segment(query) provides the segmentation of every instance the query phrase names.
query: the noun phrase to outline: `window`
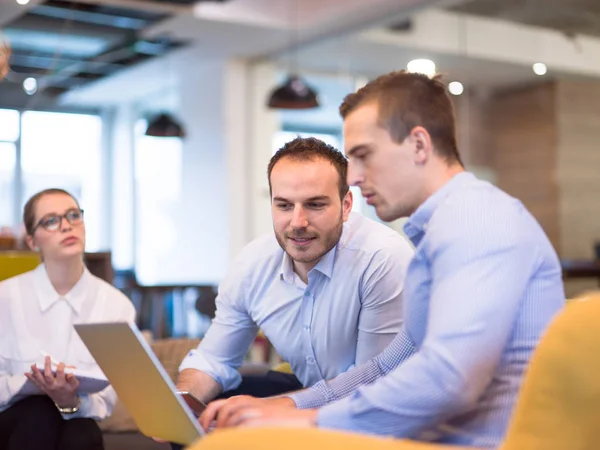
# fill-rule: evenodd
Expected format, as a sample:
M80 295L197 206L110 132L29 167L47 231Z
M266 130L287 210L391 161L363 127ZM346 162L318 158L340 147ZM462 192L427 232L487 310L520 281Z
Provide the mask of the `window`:
M177 260L180 243L177 222L182 212L182 141L178 138L160 138L145 136L146 121L142 120L136 125L135 154L135 266L137 281L144 285L170 284L179 278L177 264L170 264L167 262Z
M21 207L35 193L44 189L54 187L65 189L78 199L86 214L86 251L99 251L102 247L102 187L101 142L102 125L100 117L92 115L70 114L50 112L29 111L22 114L21 162L23 185L23 196L21 200Z
M16 110L0 109L0 232L3 227L8 227L17 235L23 231L21 214L24 204L32 195L41 190L53 187L65 189L77 198L86 212L87 251L99 251L107 237L103 235L104 225L107 221L103 206L102 183L103 170L102 145L102 121L99 116L91 115L33 111L21 113Z
M19 137L20 132L19 127L19 112L15 110L0 109L0 141L15 142Z
M19 119L19 112L15 110L0 109L0 228L5 227L11 227L16 223L15 200L16 195L15 182L15 175L17 156L17 148L15 142L18 140L20 132Z
M15 214L14 203L15 192L14 185L14 177L16 162L16 147L14 143L10 142L4 142L0 141L0 227L5 226L12 226L14 223L14 212Z

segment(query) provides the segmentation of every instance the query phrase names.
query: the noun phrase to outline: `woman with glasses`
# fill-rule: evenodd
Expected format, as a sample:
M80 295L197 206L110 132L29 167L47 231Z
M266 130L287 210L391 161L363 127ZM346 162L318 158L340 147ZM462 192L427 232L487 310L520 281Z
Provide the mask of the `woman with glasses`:
M78 380L68 369L73 367L87 371L99 370L95 362L72 326L76 323L122 321L134 322L135 310L129 299L114 287L91 274L84 265L85 231L83 212L76 200L67 192L59 189L48 189L33 196L25 205L23 217L27 234L26 240L29 247L40 254L42 263L34 270L0 282L0 450L25 449L103 449L102 435L96 421L110 416L117 396L111 386L97 393L85 394L78 392ZM26 383L33 383L39 395L24 395L19 393Z

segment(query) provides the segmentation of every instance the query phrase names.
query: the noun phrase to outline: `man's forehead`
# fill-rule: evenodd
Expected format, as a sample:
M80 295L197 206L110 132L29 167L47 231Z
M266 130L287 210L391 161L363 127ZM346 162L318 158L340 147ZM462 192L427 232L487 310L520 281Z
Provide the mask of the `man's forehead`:
M325 164L320 166L314 165L306 166L296 166L294 170L287 170L283 166L281 171L276 172L277 165L273 171L271 182L272 186L273 197L281 196L288 198L308 198L320 196L331 196L331 193L337 191L339 176L336 170L331 164L329 169Z
M351 124L353 127L371 125L377 123L379 114L379 105L375 102L369 102L364 104L359 105L356 109L349 113L344 120L344 124Z

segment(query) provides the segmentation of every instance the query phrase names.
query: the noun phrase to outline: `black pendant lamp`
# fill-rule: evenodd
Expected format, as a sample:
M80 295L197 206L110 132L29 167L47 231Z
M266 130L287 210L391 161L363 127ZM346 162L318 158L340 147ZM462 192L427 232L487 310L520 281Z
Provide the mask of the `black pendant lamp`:
M293 63L286 81L271 92L267 104L269 108L276 109L283 109L298 110L315 108L319 107L318 97L316 91L306 84L306 82L296 74L297 60L296 62L297 51L295 48L297 40L298 24L298 12L299 0L293 0L290 4L290 21L292 33L291 34L290 50L294 57Z
M284 109L307 109L319 107L319 104L316 92L309 86L305 83L303 79L296 75L289 75L284 84L274 89L269 97L268 104L269 108Z
M168 113L160 113L150 121L145 134L148 136L159 137L170 137L185 138L186 133L182 125L177 121Z

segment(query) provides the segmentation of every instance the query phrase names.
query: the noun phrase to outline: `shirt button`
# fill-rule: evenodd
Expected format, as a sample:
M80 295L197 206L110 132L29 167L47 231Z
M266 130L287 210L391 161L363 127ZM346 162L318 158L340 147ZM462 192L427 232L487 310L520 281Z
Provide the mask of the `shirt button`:
M304 329L306 330L310 330L310 325L304 325Z
M311 296L310 295L310 291L306 290L304 295L307 297Z
M315 362L315 359L312 357L308 357L307 356L306 361L311 364Z

